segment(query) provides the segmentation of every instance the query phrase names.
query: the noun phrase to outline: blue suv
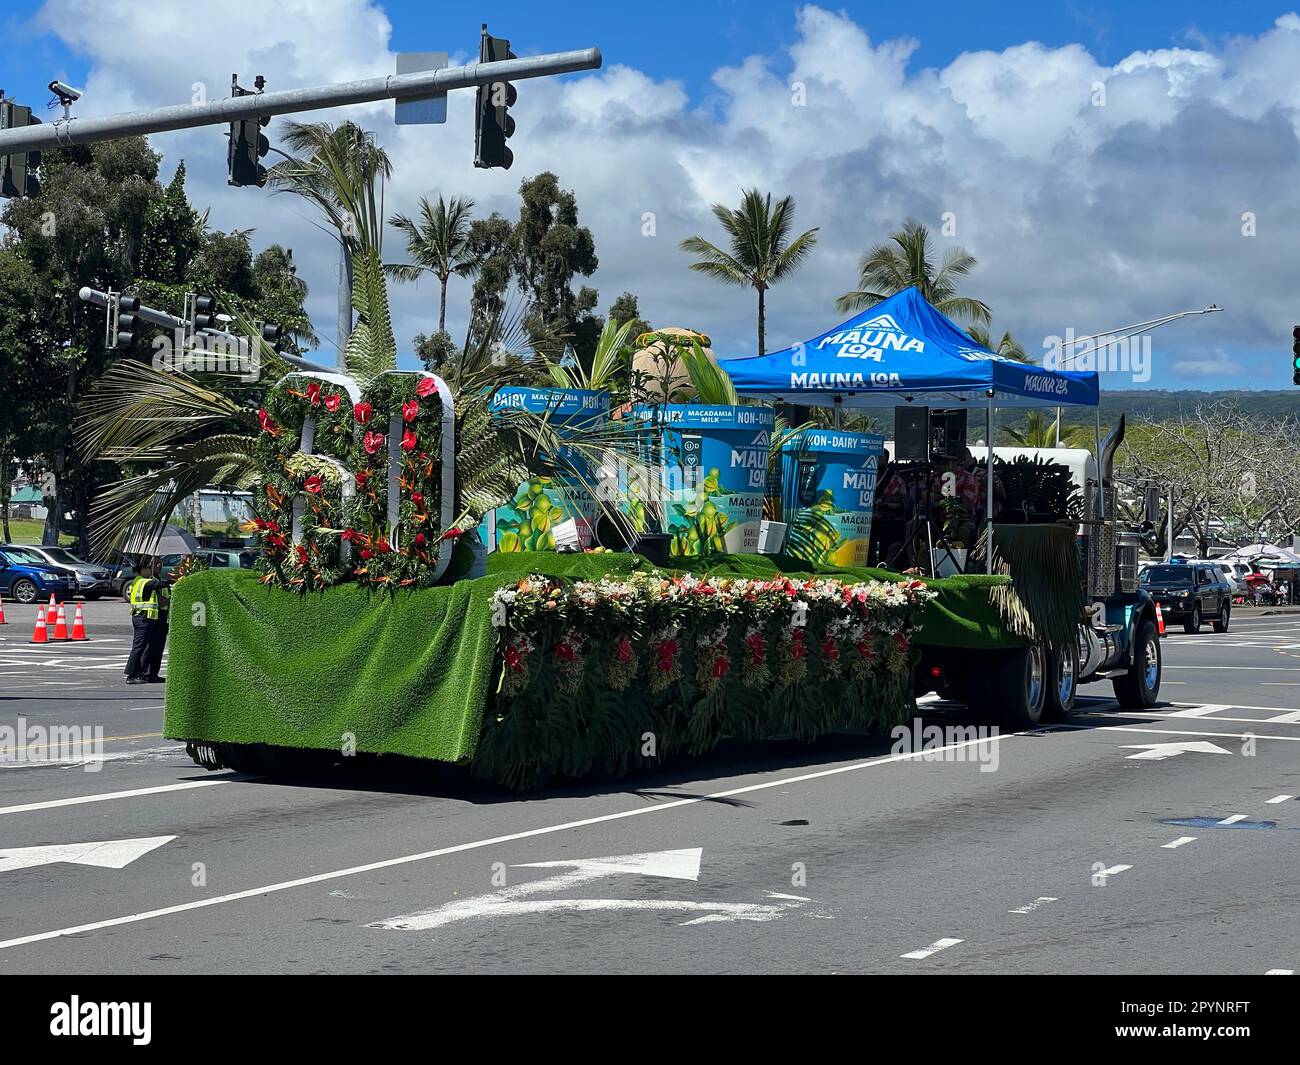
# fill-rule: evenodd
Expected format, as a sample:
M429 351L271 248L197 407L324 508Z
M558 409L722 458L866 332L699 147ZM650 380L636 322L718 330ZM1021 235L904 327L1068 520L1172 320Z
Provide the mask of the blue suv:
M32 552L6 544L0 544L0 597L7 595L22 604L29 604L53 595L57 600L71 599L78 590L77 576L71 569L50 564Z

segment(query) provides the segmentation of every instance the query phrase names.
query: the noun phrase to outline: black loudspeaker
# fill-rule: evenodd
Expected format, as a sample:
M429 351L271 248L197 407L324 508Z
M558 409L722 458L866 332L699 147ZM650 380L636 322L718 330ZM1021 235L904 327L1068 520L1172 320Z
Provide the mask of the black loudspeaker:
M968 410L963 408L954 410L932 411L930 419L931 451L935 458L960 459L966 447Z
M894 431L895 461L928 461L930 440L929 407L900 406L895 408L895 427Z

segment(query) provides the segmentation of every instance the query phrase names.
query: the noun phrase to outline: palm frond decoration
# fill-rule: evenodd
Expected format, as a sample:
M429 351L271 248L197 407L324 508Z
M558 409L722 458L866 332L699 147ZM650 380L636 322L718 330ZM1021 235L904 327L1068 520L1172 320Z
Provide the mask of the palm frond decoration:
M739 398L730 376L708 358L697 340L693 339L690 347L683 350L681 357L700 403L715 405L739 405Z
M994 546L993 572L1012 577L1012 583L990 588L990 599L1009 628L1017 634L1041 639L1051 649L1075 639L1084 601L1083 582L1074 526L1062 523L1031 525L993 525ZM987 526L976 547L975 556L987 559Z

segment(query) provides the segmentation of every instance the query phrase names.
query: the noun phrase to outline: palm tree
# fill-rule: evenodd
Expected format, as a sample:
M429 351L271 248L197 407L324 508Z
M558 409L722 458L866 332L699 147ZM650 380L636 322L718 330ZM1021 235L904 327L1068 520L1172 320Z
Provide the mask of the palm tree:
M1050 448L1056 446L1055 421L1039 410L1031 410L1027 413L1024 427L1020 429L1006 428L1007 435L1017 445L1027 448ZM1061 427L1061 447L1088 447L1094 431L1087 426L1079 425Z
M713 205L712 211L730 238L730 251L725 251L697 235L680 242L682 250L700 257L690 268L727 284L754 288L758 294L758 354L765 354L765 295L769 287L792 273L802 262L817 242L817 228L806 231L792 241L788 240L794 213L794 198L788 195L773 206L770 193L765 195L755 188L744 192L740 209L734 210L720 204Z
M1033 361L1022 346L1008 331L1004 332L996 347L992 344L990 331L987 326L975 325L967 330L968 335L980 346L997 354L1015 361L1029 363Z
M886 242L870 248L863 256L859 266L858 288L839 297L836 302L836 310L848 313L870 307L907 288L916 286L929 303L948 317L986 324L990 318L990 310L981 300L956 295L956 285L976 264L976 260L961 247L952 247L945 252L936 271L928 228L913 219L908 219Z
M429 272L438 278L440 284L439 331L445 331L446 300L448 281L453 273L463 277L468 276L474 267L467 248L470 226L470 214L474 206L473 199L454 197L448 202L439 194L436 207L423 197L419 200L420 218L419 223L404 215L395 213L388 223L406 235L408 253L413 260L411 264L394 264L386 267L390 277L400 281L416 281L422 273Z

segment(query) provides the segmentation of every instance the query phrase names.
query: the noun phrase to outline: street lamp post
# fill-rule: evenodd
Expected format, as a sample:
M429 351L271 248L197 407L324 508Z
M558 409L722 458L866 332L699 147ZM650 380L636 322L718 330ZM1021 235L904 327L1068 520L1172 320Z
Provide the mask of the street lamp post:
M1222 308L1214 304L1200 309L1191 309L1125 327L1117 331L1124 335L1114 336L1108 331L1079 338L1072 341L1070 354L1066 355L1062 346L1061 370L1067 368L1066 364L1073 359L1107 349L1112 345L1129 339L1144 330L1152 329L1188 316L1220 312ZM1054 430L1054 445L1060 448L1061 440L1060 436L1062 412L1062 407L1057 405ZM1073 351L1074 345L1096 340L1105 338L1106 342L1081 352Z

